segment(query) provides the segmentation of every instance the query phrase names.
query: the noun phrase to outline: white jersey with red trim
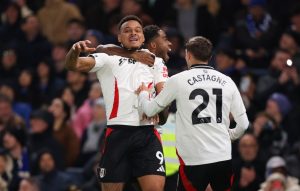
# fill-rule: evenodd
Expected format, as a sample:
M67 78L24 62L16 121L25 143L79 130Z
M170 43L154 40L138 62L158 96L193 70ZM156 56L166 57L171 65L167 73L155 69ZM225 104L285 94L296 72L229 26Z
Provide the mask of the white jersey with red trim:
M231 138L239 137L248 127L248 120L243 102L238 89L231 78L215 70L208 65L193 65L190 70L185 71L173 76L166 82L162 91L151 101L147 98L148 93L144 91L140 93L139 98L144 112L150 116L160 111L174 100L176 100L177 111L176 114L176 147L181 163L188 165L199 165L212 163L231 159ZM236 136L230 136L231 129L229 131L230 117L229 119L230 112L237 123L237 127L233 129Z
M134 93L143 81L148 87L153 87L153 92L154 90L155 84L166 81L168 77L167 69L162 59L157 57L155 59L154 67L150 67L144 64L138 62L133 59L114 55L110 56L104 53L96 53L89 56L94 57L96 63L90 72L96 72L97 77L100 82L106 107L107 123L109 125L128 125L132 126L149 125L153 125L150 121L142 120L142 112L138 102L138 96Z

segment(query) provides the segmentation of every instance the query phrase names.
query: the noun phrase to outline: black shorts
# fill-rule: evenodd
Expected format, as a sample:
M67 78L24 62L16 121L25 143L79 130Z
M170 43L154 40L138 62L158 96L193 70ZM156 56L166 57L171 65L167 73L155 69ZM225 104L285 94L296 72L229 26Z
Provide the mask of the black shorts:
M140 177L146 175L158 175L165 176L165 163L163 155L162 146L160 139L160 136L157 131L153 126L140 126L136 127L132 126L115 125L113 126L108 126L106 130L105 144L103 150L103 155L99 164L97 175L101 182L125 182L133 178Z
M179 170L179 179L177 187L177 191L204 191L209 183L211 186L213 191L230 191L232 184L233 180L232 165L232 160L227 161L217 162L203 165L189 166L180 165Z

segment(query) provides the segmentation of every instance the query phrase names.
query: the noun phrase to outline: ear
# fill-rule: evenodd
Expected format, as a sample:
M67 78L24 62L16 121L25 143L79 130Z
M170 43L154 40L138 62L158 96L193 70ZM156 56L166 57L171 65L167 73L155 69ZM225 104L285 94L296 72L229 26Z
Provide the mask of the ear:
M156 49L157 45L155 42L151 42L150 45L150 46L152 49Z
M189 60L191 59L191 55L190 52L186 51L186 59Z
M121 43L121 36L122 35L118 34L118 42Z

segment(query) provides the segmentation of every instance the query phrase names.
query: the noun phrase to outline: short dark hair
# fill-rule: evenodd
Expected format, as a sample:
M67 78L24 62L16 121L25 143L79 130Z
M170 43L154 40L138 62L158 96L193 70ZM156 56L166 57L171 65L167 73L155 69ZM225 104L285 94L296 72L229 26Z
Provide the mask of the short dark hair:
M143 28L143 23L141 19L138 17L134 15L130 15L123 17L121 20L118 25L118 29L120 30L123 23L127 22L128 21L132 20L137 21Z
M145 26L143 29L145 40L145 42L143 43L147 44L152 40L160 34L158 33L161 29L156 25L147 25L149 26Z
M213 46L211 42L211 41L204 37L200 36L196 36L189 39L185 46L186 50L192 54L195 58L196 59L202 61L207 61L211 58Z

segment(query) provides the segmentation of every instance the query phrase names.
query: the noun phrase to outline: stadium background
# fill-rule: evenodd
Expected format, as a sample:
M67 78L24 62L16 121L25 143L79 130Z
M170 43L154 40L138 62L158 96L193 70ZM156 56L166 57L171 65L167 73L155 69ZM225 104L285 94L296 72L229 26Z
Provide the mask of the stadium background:
M186 69L184 57L184 43L190 36L203 35L213 42L215 48L213 57L210 62L216 69L232 77L239 88L243 98L251 124L248 132L240 141L233 144L233 159L236 178L234 182L233 190L258 190L262 182L268 184L272 173L278 169L285 174L282 179L286 182L287 175L300 179L300 127L298 121L300 114L300 56L300 3L296 0L123 0L0 0L1 19L0 24L0 146L0 190L18 190L21 179L28 177L34 177L32 184L38 183L44 185L39 190L98 190L93 170L99 155L99 146L103 130L105 126L102 94L94 75L68 71L64 70L64 58L69 48L74 42L85 39L92 40L92 47L100 44L117 43L116 37L118 21L125 15L132 14L139 16L143 20L144 25L155 24L165 30L173 46L167 64L170 76ZM55 161L57 171L52 171L49 176L47 169L51 165L51 161ZM170 111L175 112L174 105ZM274 159L273 156L281 156Z

